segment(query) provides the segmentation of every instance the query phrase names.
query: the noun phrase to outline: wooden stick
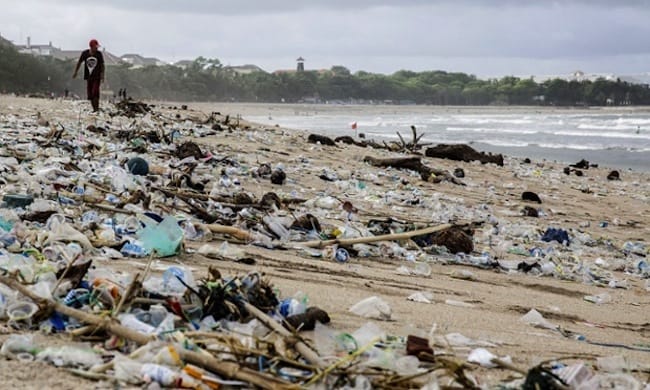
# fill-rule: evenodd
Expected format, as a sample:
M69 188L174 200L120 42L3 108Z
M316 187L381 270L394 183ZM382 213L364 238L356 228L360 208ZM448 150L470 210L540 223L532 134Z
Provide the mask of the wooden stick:
M212 356L205 355L197 352L186 350L177 350L180 358L186 362L201 367L229 378L233 378L239 380L258 386L265 389L277 390L286 389L298 389L300 386L283 381L280 379L258 372L246 367L242 367L237 363L218 360Z
M134 278L125 291L120 300L117 306L113 312L111 316L116 317L120 312L123 306L130 296L137 292L140 286L139 278L141 273L136 273Z
M87 203L88 206L102 210L112 212L124 214L129 215L138 215L139 213L135 211L122 209L117 208L106 205L101 204Z
M272 330L285 337L294 337L291 333L279 323L270 318L270 317L254 306L247 302L243 302L246 309L248 311L263 323L267 327ZM324 368L328 366L315 351L302 341L298 341L296 344L296 350L309 362L315 365L319 368Z
M215 224L200 225L214 233L225 234L229 235L241 240L246 241L251 241L253 238L252 234L249 232L235 227Z
M67 261L67 265L60 277L51 291L54 293L57 289L59 286L76 261L76 260L80 258L80 255L73 259L70 259L66 252L65 251L61 246L57 246L57 249L59 249L62 255Z
M94 333L97 329L97 327L96 326L88 325L90 326L86 326L75 329L68 332L72 337L79 337L84 336L90 333Z
M71 369L69 368L65 370L71 373L71 374L79 376L87 379L96 380L105 380L113 382L117 382L118 381L116 377L102 373L96 373L82 370L78 369Z
M454 225L448 224L440 225L402 233L390 234L366 237L362 237L347 239L319 240L303 242L293 242L292 244L299 246L315 248L322 248L322 247L336 244L346 246L361 243L367 243L381 241L396 241L411 238L415 236L433 233L451 228Z
M111 360L109 362L97 365L95 365L88 370L89 372L104 373L109 370L113 369L115 361ZM139 347L127 356L131 359L135 359L145 351L149 349L149 347L145 345Z

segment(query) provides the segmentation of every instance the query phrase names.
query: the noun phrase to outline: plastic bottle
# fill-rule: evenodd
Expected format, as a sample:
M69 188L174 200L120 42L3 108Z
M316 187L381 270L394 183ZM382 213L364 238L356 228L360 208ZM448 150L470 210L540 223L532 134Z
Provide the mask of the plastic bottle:
M176 372L165 366L150 363L146 363L141 366L140 373L146 382L153 381L157 382L164 386L170 386L178 384L179 377L179 373Z
M283 225L279 219L270 216L266 216L262 218L268 229L280 238L280 240L285 241L289 239L290 233L288 229Z
M120 198L113 194L107 194L105 198L105 200L109 202L110 203L116 204L120 202Z
M159 352L155 355L151 361L153 363L158 364L175 367L180 367L183 363L180 359L178 352L174 346L170 344L170 345L161 348Z
M91 349L68 345L64 345L57 347L49 347L41 351L37 355L37 360L51 362L56 366L75 367L81 366L86 367L102 364L103 362L99 354Z
M303 303L298 300L294 298L288 298L280 302L279 311L282 316L287 317L294 315L301 314L306 311L306 307Z
M480 256L469 256L469 262L473 265L480 266L484 266L489 265L491 260L489 254L484 253Z
M191 222L187 221L185 221L182 225L183 233L185 238L192 241L197 240L202 237L202 235L195 227Z
M544 275L552 275L555 271L555 267L556 267L554 263L549 261L544 261L546 262L541 263L541 273Z
M71 198L60 195L58 197L58 202L63 205L73 205L77 203L72 199Z
M466 254L462 252L457 252L454 258L456 262L461 264L465 264L468 262L469 258L470 257Z
M403 376L417 374L419 366L420 363L418 358L414 356L404 356L399 358L395 362L395 369L398 374Z
M0 354L4 356L12 356L10 355L23 352L34 353L36 349L33 339L32 335L28 334L24 335L12 334L4 341L0 350Z
M431 266L426 262L417 262L412 272L414 275L418 275L427 277L431 275L432 271Z
M589 295L584 297L584 300L600 305L603 304L610 303L612 300L611 296L607 293L600 293L602 294L593 295Z
M165 292L176 293L184 293L187 288L183 284L180 280L187 282L187 278L186 275L187 271L180 267L172 266L165 270L162 276L162 286Z
M349 311L362 317L369 318L374 318L384 320L390 320L392 314L392 310L388 302L376 296L372 296L362 300L350 307Z
M143 333L147 334L151 334L155 333L155 327L152 326L137 319L135 315L130 313L126 313L128 314L123 314L118 317L122 325L126 327L137 331Z
M138 362L120 354L117 354L113 360L114 372L115 377L120 381L125 383L136 384L140 384L142 381L140 373L142 363Z
M139 257L143 257L147 256L150 252L142 246L131 242L126 242L120 250L120 253L126 256Z
M74 289L69 291L63 300L63 304L75 308L79 308L88 303L90 294L88 290L84 288Z
M66 245L65 250L65 251L71 261L76 259L83 254L83 248L79 244L75 242L71 242Z

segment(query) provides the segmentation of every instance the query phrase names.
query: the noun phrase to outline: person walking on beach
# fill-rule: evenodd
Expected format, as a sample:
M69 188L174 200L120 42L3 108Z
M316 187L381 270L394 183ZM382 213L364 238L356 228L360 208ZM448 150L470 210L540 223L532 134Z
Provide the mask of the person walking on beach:
M84 63L84 79L87 83L87 96L91 103L94 112L98 112L99 108L100 86L104 79L104 61L103 54L98 50L99 44L95 38L89 41L89 49L84 50L81 54L76 66L72 77L76 78L81 64Z

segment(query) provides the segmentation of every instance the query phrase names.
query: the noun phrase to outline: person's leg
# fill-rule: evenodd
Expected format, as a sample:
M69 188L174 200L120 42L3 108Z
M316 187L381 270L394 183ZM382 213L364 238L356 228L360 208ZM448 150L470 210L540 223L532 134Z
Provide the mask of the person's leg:
M87 80L87 99L92 102L93 96L93 81L91 80Z
M92 97L91 102L93 109L96 113L99 109L100 84L100 80L93 80L92 85Z

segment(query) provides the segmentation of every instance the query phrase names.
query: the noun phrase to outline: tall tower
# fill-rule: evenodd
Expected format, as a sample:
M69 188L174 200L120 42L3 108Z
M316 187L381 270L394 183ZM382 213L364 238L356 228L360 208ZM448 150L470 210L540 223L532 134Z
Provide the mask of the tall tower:
M304 70L304 61L306 60L301 57L300 57L296 60L297 62L297 72L303 72Z

